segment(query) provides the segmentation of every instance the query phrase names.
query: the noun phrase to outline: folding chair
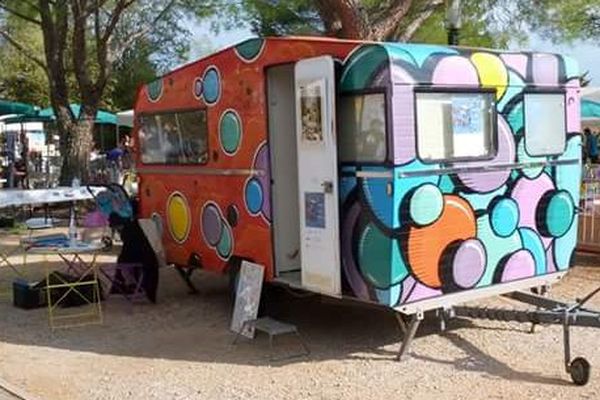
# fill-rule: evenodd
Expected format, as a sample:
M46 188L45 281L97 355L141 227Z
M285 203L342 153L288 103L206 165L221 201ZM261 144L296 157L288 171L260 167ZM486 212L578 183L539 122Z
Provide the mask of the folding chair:
M117 263L107 265L100 268L100 279L102 283L105 298L115 295L122 296L129 302L131 312L134 302L146 298L146 293L143 286L144 272L142 263Z
M3 267L7 267L11 269L14 273L16 277L20 278L24 278L23 273L11 262L10 258L19 252L20 247L18 246L11 249L7 250L0 248L0 269ZM0 297L9 296L12 292L12 287L6 290L0 287Z

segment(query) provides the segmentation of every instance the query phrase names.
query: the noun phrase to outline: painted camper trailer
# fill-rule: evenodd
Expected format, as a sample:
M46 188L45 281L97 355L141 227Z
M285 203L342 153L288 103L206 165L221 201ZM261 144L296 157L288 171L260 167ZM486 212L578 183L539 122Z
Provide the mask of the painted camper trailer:
M161 230L169 263L223 273L244 258L265 266L265 279L332 296L346 296L392 308L410 314L474 298L552 283L568 270L576 242L581 165L578 68L574 61L561 55L410 44L362 42L316 38L254 38L173 71L140 89L135 108L140 217L153 218Z

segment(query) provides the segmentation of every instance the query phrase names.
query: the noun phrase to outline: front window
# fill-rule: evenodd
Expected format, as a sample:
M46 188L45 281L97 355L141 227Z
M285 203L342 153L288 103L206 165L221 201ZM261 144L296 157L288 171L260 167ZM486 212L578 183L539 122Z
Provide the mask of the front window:
M342 162L385 162L387 150L386 129L386 116L385 95L381 93L371 94L343 95L340 101L341 108L339 129L340 135L340 158Z
M208 130L205 110L194 110L141 115L139 133L142 163L147 164L203 164L207 162L208 152Z
M524 100L525 118L525 143L527 153L533 156L539 156L554 155L562 153L565 149L566 131L565 104L565 98L564 94L535 93L527 93Z
M492 157L495 152L495 94L491 92L466 93L462 92L417 92L416 99L418 153L423 161L450 161L487 158Z

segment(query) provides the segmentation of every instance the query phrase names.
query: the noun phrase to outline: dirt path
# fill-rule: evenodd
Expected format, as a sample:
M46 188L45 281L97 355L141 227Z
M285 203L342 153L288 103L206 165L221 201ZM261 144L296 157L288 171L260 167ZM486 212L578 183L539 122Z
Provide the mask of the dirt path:
M106 324L50 332L45 310L22 311L0 300L0 378L43 399L359 399L401 398L406 399L600 399L600 331L584 328L574 329L573 355L584 355L593 365L591 383L584 387L574 387L563 370L561 328L544 326L534 334L527 333L529 326L525 324L461 320L451 321L450 331L440 336L434 321L426 324L415 339L409 360L401 363L393 361L400 338L393 314L382 310L323 302L316 298L299 298L283 293L273 298L268 309L271 316L297 324L313 353L308 357L278 362L269 362L268 341L264 336L232 347L233 335L228 330L231 307L225 281L210 275L196 276L201 294L190 296L174 270L162 270L159 305L137 305L132 312L120 299L111 299L105 306ZM575 268L552 292L555 297L571 299L600 284L600 268ZM282 356L298 350L293 338L282 338L275 343L276 356ZM488 304L513 306L510 300L491 299ZM600 308L600 298L591 305Z

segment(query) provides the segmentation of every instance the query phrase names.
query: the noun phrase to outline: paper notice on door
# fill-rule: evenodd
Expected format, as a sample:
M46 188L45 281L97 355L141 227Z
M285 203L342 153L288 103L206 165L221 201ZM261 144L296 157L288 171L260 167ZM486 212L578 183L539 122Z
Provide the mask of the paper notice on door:
M324 193L315 193L305 192L305 227L324 229L326 227L325 218L325 197Z

